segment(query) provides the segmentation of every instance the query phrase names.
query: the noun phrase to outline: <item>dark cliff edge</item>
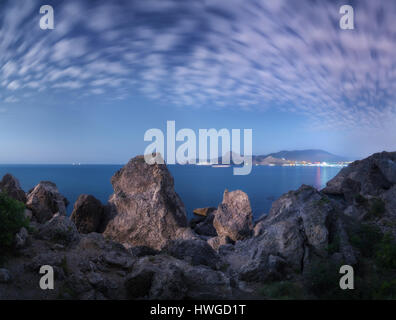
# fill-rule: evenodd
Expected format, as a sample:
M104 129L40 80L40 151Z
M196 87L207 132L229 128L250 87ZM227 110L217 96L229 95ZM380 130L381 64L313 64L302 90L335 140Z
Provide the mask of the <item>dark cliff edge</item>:
M254 224L248 195L240 190L224 192L223 201L215 208L202 208L195 210L196 216L188 225L184 204L175 191L173 178L165 165L147 165L141 155L133 159L112 177L114 192L106 205L89 195L81 195L76 202L70 220L66 215L67 199L60 194L55 184L43 181L26 194L15 177L7 174L0 182L0 299L75 299L84 300L107 299L358 299L396 299L396 152L382 152L353 163L344 169L321 190L303 184L298 190L288 192L274 202L269 213ZM355 290L342 290L339 286L341 265L350 265L355 269ZM52 266L55 274L55 290L41 290L38 285L41 277L39 270L42 265Z

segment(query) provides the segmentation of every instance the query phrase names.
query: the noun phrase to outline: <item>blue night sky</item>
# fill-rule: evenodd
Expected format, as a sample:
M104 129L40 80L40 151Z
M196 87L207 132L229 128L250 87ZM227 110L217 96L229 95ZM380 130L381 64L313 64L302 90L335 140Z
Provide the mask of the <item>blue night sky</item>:
M0 163L124 163L133 156L143 153L148 143L143 141L144 132L151 128L165 129L167 120L176 120L176 128L253 129L253 154L263 154L288 149L323 149L343 156L362 157L374 152L396 150L396 23L396 1L239 0L214 0L190 1L164 0L104 1L58 0L54 1L2 0L0 6ZM40 30L39 25L39 7L44 4L54 5L55 14L55 30ZM350 3L355 9L355 30L340 30L339 25L339 7Z

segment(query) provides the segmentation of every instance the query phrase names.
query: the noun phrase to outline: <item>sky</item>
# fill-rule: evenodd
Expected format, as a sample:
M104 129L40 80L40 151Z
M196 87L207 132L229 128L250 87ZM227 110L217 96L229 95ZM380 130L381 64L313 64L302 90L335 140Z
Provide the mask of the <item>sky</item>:
M143 153L148 143L143 140L144 133L151 128L166 129L166 120L176 120L176 129L253 129L253 154L265 154L282 150L321 149L350 158L361 158L375 152L396 150L396 27L396 2L392 0L373 1L279 0L132 0L128 1L70 0L1 0L0 5L0 163L124 163L134 156ZM43 30L39 28L40 5L53 5L55 17L55 30ZM355 30L341 30L339 8L346 3L354 8Z

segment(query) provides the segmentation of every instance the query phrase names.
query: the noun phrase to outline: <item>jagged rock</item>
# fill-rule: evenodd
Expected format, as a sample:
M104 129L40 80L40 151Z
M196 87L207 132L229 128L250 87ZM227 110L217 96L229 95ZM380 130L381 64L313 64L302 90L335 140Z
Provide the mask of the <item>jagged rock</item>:
M104 285L104 280L100 273L92 272L91 272L87 275L87 279L90 284L94 287L100 290L101 289L103 289Z
M331 201L312 187L302 186L299 190L290 192L284 195L274 203L268 216L256 225L256 237L237 242L233 250L229 250L224 253L224 258L230 263L231 267L239 273L241 280L248 281L266 281L274 278L278 278L283 274L303 271L306 266L315 257L326 257L329 240L329 224L332 216L336 211ZM279 257L275 260L282 263L273 263L274 259L270 256Z
M193 213L199 216L206 216L211 213L215 211L217 209L213 207L207 207L205 208L198 208L193 210Z
M377 153L365 159L354 162L347 167L343 168L336 177L329 181L326 186L322 191L325 193L333 195L342 195L347 201L352 202L357 195L368 196L366 195L376 196L380 195L386 190L390 189L396 182L396 152L384 152L380 153Z
M132 299L143 298L148 296L152 285L154 275L154 271L148 270L144 270L140 269L135 271L131 274L127 276L125 283L126 290L128 295L128 298Z
M12 281L12 277L10 273L7 269L3 268L0 268L0 283L4 283L6 284L11 282Z
M0 182L0 191L7 193L8 196L24 203L26 203L26 196L25 192L21 189L19 181L15 177L10 174L5 174Z
M207 240L207 242L213 249L217 251L219 248L221 246L235 243L227 236L215 236L217 237L213 237Z
M159 255L151 257L145 257L139 260L134 267L133 272L128 275L125 285L129 298L152 299L170 299L174 300L179 299L226 299L231 297L232 291L229 279L221 271L215 271L207 267L201 266L192 266L186 262L166 255Z
M106 239L104 239L103 235L98 233L88 233L90 234L85 234L81 235L81 239L78 245L82 250L96 249L105 250L107 247Z
M217 236L217 232L213 224L214 218L214 214L215 213L211 212L207 214L207 216L200 220L195 220L194 222L190 223L190 225L197 234L200 235L212 237L216 237Z
M149 247L143 246L137 246L135 247L131 247L129 250L133 256L137 257L152 256L156 255L160 253L160 251L155 250Z
M219 236L227 236L234 241L245 239L251 236L253 228L252 212L249 200L247 194L240 190L229 192L226 190L223 196L223 200L214 214L213 224Z
M27 228L22 227L19 232L15 235L15 246L17 249L21 249L25 247L27 244L29 235L27 230L25 229Z
M48 221L43 225L41 227L38 232L37 236L42 239L51 241L65 245L68 245L78 241L80 238L79 234L75 225L70 219L65 216L59 214L55 214L52 219Z
M208 243L202 240L181 240L179 239L171 241L164 247L163 251L170 255L182 260L185 260L193 265L205 265L210 267L216 269L220 267L221 261L219 257L216 253Z
M119 251L109 251L111 252L107 252L103 255L103 259L108 265L117 267L127 269L131 268L134 262L134 260L131 255L127 251L123 252Z
M232 296L232 288L230 280L223 272L211 270L204 266L198 266L191 268L186 268L183 273L184 274L185 284L188 288L185 299L203 300L218 299L230 299Z
M108 237L129 247L142 245L156 249L160 249L170 240L175 239L178 233L178 229L187 227L187 221L186 214L183 203L174 190L174 181L167 168L166 165L156 164L150 165L146 163L143 156L139 156L133 159L113 176L111 181L113 185L114 192L109 201L115 211L115 217L111 219L106 228L104 234Z
M75 202L73 211L70 218L76 225L77 229L80 233L84 233L99 232L100 225L101 225L104 213L104 208L100 201L91 195L80 195L76 202Z
M39 254L32 259L32 261L27 264L27 268L35 272L39 271L40 268L45 265L49 265L53 267L57 266L61 266L64 258L62 255L54 252L44 252Z
M33 215L39 223L43 223L51 219L56 212L62 215L66 215L66 209L68 202L66 198L60 194L57 187L54 183L46 181L41 181L28 195L26 205L33 213Z
M76 273L69 276L66 281L66 284L68 288L77 295L81 297L81 295L90 291L92 287L91 286L88 280L85 279L83 275L79 273Z

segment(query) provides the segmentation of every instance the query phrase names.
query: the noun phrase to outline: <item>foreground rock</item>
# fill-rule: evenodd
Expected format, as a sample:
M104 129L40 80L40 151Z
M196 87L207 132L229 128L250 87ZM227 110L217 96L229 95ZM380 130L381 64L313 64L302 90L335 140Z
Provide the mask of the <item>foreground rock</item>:
M80 195L75 204L74 203L74 208L70 218L76 225L77 229L80 233L84 233L99 232L102 222L104 218L104 212L105 208L100 201L91 195L87 195L83 194L85 195Z
M226 236L235 241L245 239L251 236L253 228L252 212L247 194L240 190L229 192L226 190L223 196L223 200L214 214L213 224L219 236Z
M381 153L377 153L363 160L353 162L351 165L342 169L336 177L327 183L327 185L323 190L324 193L335 195L343 195L347 201L353 201L357 195L368 196L376 196L380 195L385 191L390 189L396 182L396 152L383 152Z
M55 243L58 243L62 245L68 245L79 240L79 234L77 229L74 223L67 217L63 215L56 214L48 221L43 225L39 227L38 236L42 239L51 241Z
M156 164L152 165L146 164L143 156L138 156L132 160L124 167L113 176L111 181L114 189L114 193L109 200L114 212L114 218L109 221L104 233L106 236L127 246L146 246L155 249L161 249L169 240L176 239L180 234L182 229L187 227L187 220L184 205L174 189L174 183L173 179L165 165Z
M196 233L199 235L211 237L215 237L217 236L217 232L213 225L214 217L214 211L208 211L206 216L201 215L199 216L194 217L190 222L190 226L194 231Z
M0 191L5 193L12 198L21 202L26 203L26 196L25 192L21 189L19 181L14 177L10 174L6 174L2 179L0 182Z
M344 206L344 214L352 218L377 225L384 233L389 233L396 237L396 224L393 222L396 218L396 152L380 152L360 161L356 161L347 167L342 169L336 177L327 183L327 185L322 191L338 200L339 203Z
M28 209L32 211L34 217L39 223L43 223L51 219L54 214L58 213L61 215L66 215L66 209L68 202L66 198L62 195L60 193L57 187L54 183L47 181L41 181L28 195L26 205Z
M134 299L228 299L232 297L232 288L229 278L223 273L219 271L215 271L203 266L192 266L186 262L166 255L160 255L151 258L147 257L140 259L135 265L133 270L128 276L125 285L128 297Z
M164 252L179 259L183 259L187 261L193 265L205 265L211 267L212 269L216 269L220 268L221 264L221 259L208 243L202 240L173 240L168 243L164 248Z
M338 221L337 208L326 196L309 186L303 186L298 190L287 193L274 203L268 216L255 226L255 237L244 241L239 241L229 250L225 252L225 258L244 281L265 281L282 279L288 274L304 272L311 263L317 258L327 258L328 253L327 248L332 239L329 231L342 227L342 223L337 224L331 221ZM344 261L354 265L356 261L347 239L343 239L344 243L341 254Z

